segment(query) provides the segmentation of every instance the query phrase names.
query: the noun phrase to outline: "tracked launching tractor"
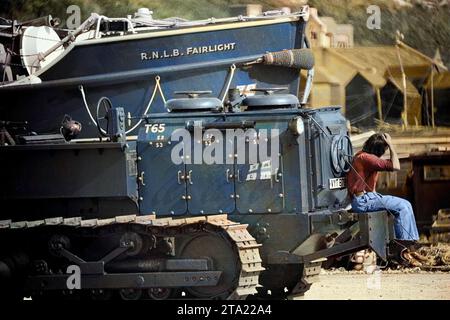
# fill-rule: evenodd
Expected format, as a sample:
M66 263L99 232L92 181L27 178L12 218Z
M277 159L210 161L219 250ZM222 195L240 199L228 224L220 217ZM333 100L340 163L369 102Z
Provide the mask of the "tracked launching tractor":
M392 232L386 212L375 212L359 215L346 211L345 177L352 151L345 120L338 106L312 110L305 107L312 81L314 61L303 32L309 11L305 7L300 13L289 15L270 13L260 17L217 20L202 23L151 26L139 24L138 20L114 20L103 17L100 22L87 24L72 38L63 39L54 60L42 67L37 59L31 68L22 67L25 77L5 83L0 89L1 108L0 185L0 291L6 297L109 299L116 296L125 299L243 299L249 297L276 299L303 294L315 279L326 258L370 247L384 259ZM301 102L297 97L300 69L309 70ZM38 32L24 25L11 36L19 38Z

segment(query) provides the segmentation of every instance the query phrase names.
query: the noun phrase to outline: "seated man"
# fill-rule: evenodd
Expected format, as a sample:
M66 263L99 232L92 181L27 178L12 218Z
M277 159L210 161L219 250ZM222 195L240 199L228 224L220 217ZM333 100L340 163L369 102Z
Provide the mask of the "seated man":
M397 154L393 148L390 135L386 133L382 134L377 133L373 135L364 143L362 151L355 154L352 165L353 167L348 174L348 189L352 202L352 207L355 212L359 213L386 210L395 216L394 220L395 236L397 240L417 241L419 237L414 215L412 207L409 201L398 197L378 194L375 190L379 171L393 171L400 170L400 163ZM380 159L389 147L390 153L390 160Z

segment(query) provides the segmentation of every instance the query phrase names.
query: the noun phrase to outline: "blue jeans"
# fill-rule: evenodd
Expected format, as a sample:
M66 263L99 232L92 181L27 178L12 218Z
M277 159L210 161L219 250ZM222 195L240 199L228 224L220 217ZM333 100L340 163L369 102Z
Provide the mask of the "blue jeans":
M409 201L398 197L380 194L372 192L368 192L360 196L354 196L352 202L353 211L360 213L375 211L387 210L394 215L394 226L396 239L403 240L418 240L419 238L418 232L412 207Z

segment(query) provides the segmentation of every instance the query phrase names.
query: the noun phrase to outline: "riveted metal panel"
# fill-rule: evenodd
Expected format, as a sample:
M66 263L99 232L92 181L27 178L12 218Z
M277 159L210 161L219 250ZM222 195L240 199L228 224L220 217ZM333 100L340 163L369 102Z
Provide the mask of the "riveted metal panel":
M152 123L141 129L137 144L138 156L138 175L140 203L140 214L172 215L180 215L185 214L187 210L186 193L186 186L183 178L185 175L185 164L177 164L173 161L171 156L174 145L185 142L174 142L170 141L171 133L179 126L175 123L166 123L162 121L158 123Z
M278 133L277 138L273 140L269 131L266 138L259 135L258 129L255 136L250 135L246 140L246 160L244 164L239 164L239 158L235 166L236 170L236 199L237 211L242 214L263 213L277 213L282 212L285 206L285 195L283 183L283 159L281 155L281 141ZM273 158L266 160L262 159L258 154L258 162L254 163L251 160L252 152L252 145L257 145L259 149L262 143L267 144L267 150L271 150L271 143L277 143L279 154L275 156L278 162L274 164ZM277 128L277 123L271 123L266 120L265 122L261 121L256 124L260 129L267 125L269 129Z

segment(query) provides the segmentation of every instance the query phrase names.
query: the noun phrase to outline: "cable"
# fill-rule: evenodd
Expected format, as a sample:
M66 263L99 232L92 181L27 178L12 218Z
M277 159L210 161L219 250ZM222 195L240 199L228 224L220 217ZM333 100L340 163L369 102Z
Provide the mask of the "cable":
M393 97L391 102L389 106L389 107L386 108L386 111L384 115L383 122L386 121L388 115L391 109L394 104L396 98L400 90L396 90L394 97ZM392 78L394 82L395 81L393 76L389 68L387 68L388 74L389 72L390 78Z
M60 40L59 38L59 40L42 37L29 35L24 34L23 37L32 38L40 40L44 40L48 41L59 42Z

